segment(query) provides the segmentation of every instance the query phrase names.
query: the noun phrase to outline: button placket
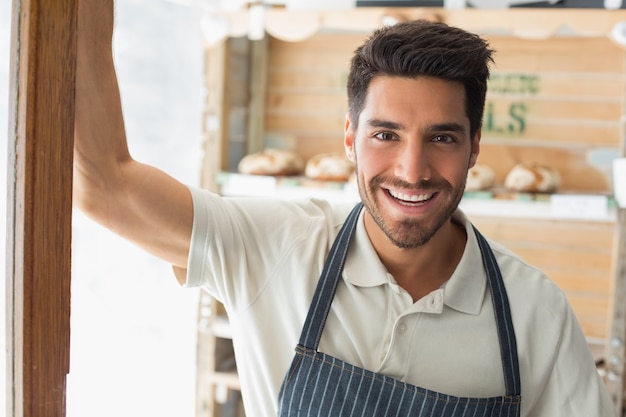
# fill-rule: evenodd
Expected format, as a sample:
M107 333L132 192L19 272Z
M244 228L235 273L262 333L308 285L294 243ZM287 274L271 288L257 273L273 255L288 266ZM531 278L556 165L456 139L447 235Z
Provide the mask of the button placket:
M388 345L383 359L377 371L391 375L399 379L402 379L406 370L407 357L410 351L410 338L414 327L419 320L419 316L412 313L406 313L397 317L391 329L391 339Z

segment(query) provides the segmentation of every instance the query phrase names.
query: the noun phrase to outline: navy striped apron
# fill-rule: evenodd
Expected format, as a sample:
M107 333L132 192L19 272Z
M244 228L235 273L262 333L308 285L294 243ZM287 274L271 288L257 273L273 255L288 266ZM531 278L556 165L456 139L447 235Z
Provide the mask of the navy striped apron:
M359 203L351 212L333 244L314 295L291 366L281 386L278 402L278 416L312 416L325 417L362 416L476 417L481 416L520 417L521 391L516 342L513 328L508 300L498 265L488 244L482 235L475 229L487 275L497 325L505 384L506 396L483 398L471 398L457 397L414 386L384 375L354 366L317 350L326 319L341 275L348 248L363 204Z

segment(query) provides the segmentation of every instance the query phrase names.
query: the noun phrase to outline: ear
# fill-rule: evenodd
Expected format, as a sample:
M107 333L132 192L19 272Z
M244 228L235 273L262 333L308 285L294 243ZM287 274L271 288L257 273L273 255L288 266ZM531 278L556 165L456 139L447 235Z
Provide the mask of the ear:
M351 123L350 115L346 114L344 130L344 147L347 158L351 161L355 163L356 162L355 158L354 145L356 132L354 131L352 121Z
M479 129L473 139L471 152L468 169L469 168L471 168L476 164L480 149L481 129Z

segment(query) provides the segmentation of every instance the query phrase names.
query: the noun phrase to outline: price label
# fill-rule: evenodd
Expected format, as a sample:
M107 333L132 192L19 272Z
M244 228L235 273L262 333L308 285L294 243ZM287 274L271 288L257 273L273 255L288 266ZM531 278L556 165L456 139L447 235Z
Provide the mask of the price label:
M572 219L586 219L597 220L606 219L608 215L608 197L597 195L568 195L556 194L551 196L550 202L552 217Z

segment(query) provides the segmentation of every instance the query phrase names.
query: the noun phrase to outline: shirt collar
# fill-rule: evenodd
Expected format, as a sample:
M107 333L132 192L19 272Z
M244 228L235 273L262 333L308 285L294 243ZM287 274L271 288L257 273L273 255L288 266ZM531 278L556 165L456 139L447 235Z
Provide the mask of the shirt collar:
M386 284L388 280L387 276L388 272L382 263L373 247L365 229L363 218L366 209L364 208L360 213L352 243L349 248L347 257L344 265L343 276L347 281L356 286L369 287Z
M486 293L487 279L485 270L482 261L482 257L479 245L472 224L463 212L459 209L453 214L453 220L466 229L467 240L462 257L457 267L448 281L445 287L444 303L451 308L464 313L477 315L480 311Z
M451 308L464 313L475 315L479 313L485 296L486 286L486 275L482 262L482 258L476 237L471 222L461 210L457 209L453 216L453 220L465 228L467 236L467 242L461 259L456 269L444 287L444 304ZM343 278L353 285L363 287L372 287L390 283L388 273L374 249L367 235L363 221L363 214L365 210L361 210L352 244L350 246L344 267Z

